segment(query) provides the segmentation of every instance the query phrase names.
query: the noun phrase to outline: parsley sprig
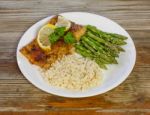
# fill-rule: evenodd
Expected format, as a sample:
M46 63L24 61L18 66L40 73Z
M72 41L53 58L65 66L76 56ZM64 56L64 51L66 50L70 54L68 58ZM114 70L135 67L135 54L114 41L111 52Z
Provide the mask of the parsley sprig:
M64 27L59 27L55 29L53 33L49 35L49 40L51 44L54 44L56 42L63 36L64 40L64 42L68 44L72 44L76 42L76 40L71 32L67 32L67 33L66 32L65 30L67 29ZM65 33L66 33L66 36L65 34Z

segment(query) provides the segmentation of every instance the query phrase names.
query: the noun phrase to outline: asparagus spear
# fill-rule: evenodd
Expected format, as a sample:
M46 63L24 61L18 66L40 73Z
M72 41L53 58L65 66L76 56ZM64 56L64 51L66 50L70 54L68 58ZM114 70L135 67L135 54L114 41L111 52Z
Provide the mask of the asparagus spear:
M125 50L121 47L117 45L116 47L117 47L120 52L125 52Z
M91 52L92 51L88 50L80 44L75 45L76 48L82 50L82 51L86 51L86 52L91 54Z
M93 50L95 49L96 51L92 51L92 52L96 52L97 51L97 54L98 52L100 56L101 54L101 57L105 58L109 57L107 58L110 58L109 62L112 63L118 64L117 63L117 62L114 57L115 56L113 56L107 52L103 50L99 45L98 47L95 43L94 45L94 42L90 41L87 37L84 36L82 39L82 40L84 43L84 45L89 45L85 47L90 48L88 49ZM94 49L92 49L92 48L93 48Z
M114 44L119 45L125 45L126 43L124 40L128 38L122 35L116 34L115 34L104 32L100 30L99 31L96 27L89 25L87 27L89 31L93 32L94 34L104 39L105 40L106 40Z
M109 41L113 44L119 45L123 45L128 44L126 42L120 39L117 39L115 38L111 41Z
M98 60L90 55L89 53L85 52L84 51L77 48L76 51L76 52L80 54L84 57L87 57L95 61L101 68L106 69L107 69L107 68L104 63L99 60Z
M119 34L112 33L104 32L107 34L112 36L116 38L118 38L122 40L124 40L129 39L127 37Z
M111 36L115 38L121 39L122 40L126 40L127 38L127 37L122 35L113 33L105 32L102 31L98 29L94 26L90 25L87 25L87 29L94 32L95 33L100 34L104 35L102 34L111 35L109 36L110 41L112 39L110 36Z
M108 42L107 42L104 40L96 36L90 32L87 32L87 36L91 37L92 38L96 41L100 43L104 43L105 46L106 44L107 48L108 46L110 50L108 51L114 50L112 52L116 53L116 54L120 52L121 51L125 52L123 51L125 50L118 45L114 45ZM91 40L92 40L92 39L91 38Z
M106 53L102 48L103 47L100 47L94 44L94 42L91 42L87 37L83 36L82 39L82 40L88 44L97 51L99 51L103 53L103 54L107 54ZM110 56L112 55L108 54L106 55Z
M80 54L84 57L86 57L90 59L95 61L100 67L106 69L106 65L105 64L117 63L117 60L114 58L117 57L120 51L124 51L124 49L119 45L123 45L127 43L123 40L127 39L127 37L117 34L110 33L104 32L100 30L99 31L96 27L89 25L88 24L86 33L82 38L80 44L76 44L75 46L76 48L76 52Z
M105 64L110 64L110 62L109 62L104 59L100 58L95 55L91 54L93 53L91 52L82 46L80 45L76 45L76 49L80 50L81 51L85 54L87 54L84 56L88 56L92 58L93 59L98 60L104 63Z
M98 50L98 46L97 48L94 43L89 41L90 40L86 37L84 36L81 38L82 40L83 41L89 45L97 51Z
M96 52L90 45L85 42L86 41L81 40L81 42L84 46L85 47L90 50L90 51L94 53L95 52Z
M95 26L87 25L87 29L92 32L96 35L100 37L105 38L105 40L110 41L113 39L109 36L106 37L106 34L105 34L101 31L96 28Z
M88 48L86 48L81 44L79 45L74 46L76 47L76 48L91 54L94 58L98 58L102 60L103 62L107 64L111 64L112 63L117 64L117 60L116 62L115 58L106 56L106 55L99 52L93 51L94 50L90 51L92 50L88 50Z
M118 52L116 52L108 47L100 43L93 39L88 37L88 39L96 45L98 46L96 47L100 47L105 51L105 55L106 54L109 56L118 57Z
M109 47L109 48L114 50L115 52L119 53L118 49L116 48L118 47L116 47L110 43L101 38L96 36L90 32L87 32L87 36L88 36L94 39L100 43L102 43Z
M95 61L101 68L106 69L107 69L106 65L105 65L101 62L99 60L95 60Z
M93 60L94 59L91 54L88 53L78 48L76 48L76 52L80 54L84 57L87 57Z

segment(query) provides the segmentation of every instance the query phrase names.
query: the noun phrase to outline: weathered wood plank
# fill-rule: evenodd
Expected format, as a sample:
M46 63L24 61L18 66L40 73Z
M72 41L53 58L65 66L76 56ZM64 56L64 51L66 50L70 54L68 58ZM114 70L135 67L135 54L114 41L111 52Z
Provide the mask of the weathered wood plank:
M30 114L34 115L38 115L36 114L41 115L149 115L149 112L143 111L139 112L135 111L130 111L126 110L122 111L118 110L115 112L114 110L110 110L96 111L91 110L87 111L83 111L79 110L81 111L63 111L57 112L59 111L47 112L3 112L0 114L5 115L32 115Z
M150 112L150 59L150 1L148 0L94 0L76 0L72 1L68 0L16 0L0 0L0 111L63 111L69 111L73 110L78 111L93 110L103 114L103 113L118 114L146 114ZM92 97L79 99L73 99L60 97L56 96L46 93L35 87L30 83L26 80L19 70L17 65L16 58L16 48L20 38L27 29L33 24L45 17L63 12L68 12L70 11L82 11L94 13L105 16L115 21L125 28L129 33L133 39L136 46L137 52L137 60L136 65L133 71L130 75L128 79L116 88L104 94ZM88 114L89 112L85 113Z

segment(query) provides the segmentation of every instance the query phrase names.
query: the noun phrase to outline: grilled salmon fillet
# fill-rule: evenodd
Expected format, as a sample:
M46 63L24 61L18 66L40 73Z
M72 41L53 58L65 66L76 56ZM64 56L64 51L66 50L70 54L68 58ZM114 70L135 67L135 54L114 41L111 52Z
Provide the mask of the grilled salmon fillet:
M50 52L46 52L42 50L39 46L37 42L37 41L36 37L34 40L22 48L21 47L20 51L29 61L31 63L41 67L42 68L47 69L57 60L61 58L65 55L71 54L72 52L72 50L73 46L69 44L65 44L63 40L64 39L61 39L58 41L53 45L52 44L51 50ZM71 27L69 31L73 33L74 37L78 40L79 40L81 36L85 33L86 29L83 26L73 23L72 22ZM48 23L49 23L54 25L57 21L57 17L59 16L56 16L52 18L51 19Z

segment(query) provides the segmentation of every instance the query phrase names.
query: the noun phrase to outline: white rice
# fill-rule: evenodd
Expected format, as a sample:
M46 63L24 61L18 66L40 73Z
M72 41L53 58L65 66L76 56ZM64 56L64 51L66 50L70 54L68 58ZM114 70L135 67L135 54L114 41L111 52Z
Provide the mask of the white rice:
M101 70L97 64L93 61L86 58L84 58L76 54L71 54L73 55L64 56L61 60L57 60L57 62L52 65L52 67L45 71L42 71L42 75L46 82L50 85L62 88L72 90L78 90L76 91L85 90L94 87L98 86L101 83L102 79Z

